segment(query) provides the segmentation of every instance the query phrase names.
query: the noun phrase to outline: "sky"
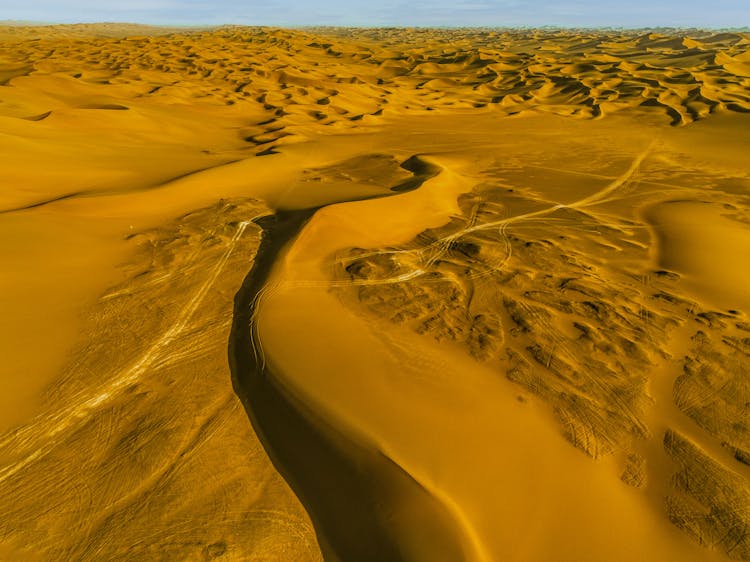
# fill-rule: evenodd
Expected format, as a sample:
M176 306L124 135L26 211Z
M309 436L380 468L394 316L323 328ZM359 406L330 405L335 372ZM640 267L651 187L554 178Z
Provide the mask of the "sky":
M61 23L114 21L167 25L207 25L230 24L282 26L290 27L320 25L359 26L474 26L493 27L542 26L547 25L569 27L668 27L733 28L750 26L750 0L587 0L333 0L24 0L0 0L0 20L20 20Z

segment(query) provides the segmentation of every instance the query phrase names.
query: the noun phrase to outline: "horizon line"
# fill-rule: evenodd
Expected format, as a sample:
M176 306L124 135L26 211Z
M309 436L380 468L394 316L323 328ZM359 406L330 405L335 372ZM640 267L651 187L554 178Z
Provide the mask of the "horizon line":
M608 25L567 25L553 24L531 25L471 25L367 25L359 24L337 25L318 23L299 25L285 25L254 23L215 23L211 24L189 23L151 23L132 21L54 21L19 20L0 20L0 26L13 27L42 27L88 25L129 25L155 28L212 29L231 27L261 28L294 30L305 29L401 29L406 30L410 29L481 30L597 30L630 31L668 30L677 31L703 31L750 32L750 26L733 27L721 26L710 26L702 27L690 26L650 25L635 27Z

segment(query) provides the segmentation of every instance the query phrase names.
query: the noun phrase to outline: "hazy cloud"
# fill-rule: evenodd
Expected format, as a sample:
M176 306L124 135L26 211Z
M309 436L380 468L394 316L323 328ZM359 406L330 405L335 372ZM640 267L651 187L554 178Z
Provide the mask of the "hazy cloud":
M61 0L0 0L0 18L64 22L87 21L124 21L163 24L214 24L227 23L288 26L312 25L469 26L537 26L541 25L638 27L657 26L734 27L750 26L750 0L718 0L708 3L703 0L631 0L615 4L601 0L458 0L454 1L354 0L319 0L315 1L275 0L131 0L125 1Z

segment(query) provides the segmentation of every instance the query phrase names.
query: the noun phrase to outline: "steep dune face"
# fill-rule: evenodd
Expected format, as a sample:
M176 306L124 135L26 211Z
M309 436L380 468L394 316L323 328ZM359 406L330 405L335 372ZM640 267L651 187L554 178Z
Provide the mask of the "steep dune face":
M231 27L183 31L111 24L100 26L17 27L0 29L0 212L2 387L0 403L0 558L27 560L321 560L750 560L750 389L749 201L750 39L747 34L353 29L288 30Z

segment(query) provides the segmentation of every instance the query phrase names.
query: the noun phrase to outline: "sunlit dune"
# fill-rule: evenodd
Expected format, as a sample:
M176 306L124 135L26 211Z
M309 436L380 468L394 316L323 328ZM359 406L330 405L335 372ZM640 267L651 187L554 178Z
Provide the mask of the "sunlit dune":
M750 138L750 35L744 33L320 28L293 31L265 28L172 29L120 24L0 27L0 303L0 513L0 560L557 561L750 560Z

